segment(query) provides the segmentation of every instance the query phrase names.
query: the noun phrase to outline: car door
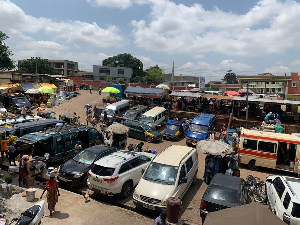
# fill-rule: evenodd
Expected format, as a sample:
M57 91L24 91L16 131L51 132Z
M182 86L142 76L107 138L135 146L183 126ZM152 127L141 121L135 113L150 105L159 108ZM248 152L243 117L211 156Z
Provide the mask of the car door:
M282 181L280 177L276 177L273 182L274 190L275 191L271 194L274 196L273 199L273 208L275 211L276 215L277 215L281 218L284 211L283 206L281 199L283 198L283 196L285 189L284 183Z
M131 166L132 167L130 171L128 171L129 173L130 180L131 178L133 182L133 186L136 186L140 179L142 175L142 168L141 163L139 159L139 157L137 157L135 158L130 161L129 162Z
M176 192L176 196L174 197L177 197L182 198L188 185L188 182L181 182L184 181L182 180L187 178L186 168L185 164L183 164L180 169L180 171L177 183Z

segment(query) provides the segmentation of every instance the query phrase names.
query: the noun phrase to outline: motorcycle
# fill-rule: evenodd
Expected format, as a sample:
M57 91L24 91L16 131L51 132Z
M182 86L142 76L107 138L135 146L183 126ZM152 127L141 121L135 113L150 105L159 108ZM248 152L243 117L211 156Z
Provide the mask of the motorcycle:
M246 179L246 182L245 182L249 195L253 196L254 201L257 202L262 203L266 203L267 197L266 193L263 189L265 185L264 181L260 180L261 179L250 174L249 173Z
M22 213L20 218L15 218L8 224L11 225L36 225L41 224L41 220L44 214L45 205L45 201L43 200L34 205L28 209L23 213Z

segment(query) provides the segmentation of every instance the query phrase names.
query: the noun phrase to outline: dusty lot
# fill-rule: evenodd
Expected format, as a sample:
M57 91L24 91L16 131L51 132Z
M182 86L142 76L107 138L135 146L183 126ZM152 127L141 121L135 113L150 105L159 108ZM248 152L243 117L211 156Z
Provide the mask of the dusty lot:
M98 224L100 219L101 224L117 224L121 223L126 224L148 224L153 223L153 218L150 219L142 215L150 216L148 214L140 211L141 215L119 208L112 205L124 205L128 208L134 208L131 198L120 200L117 198L109 198L97 195L93 195L92 198L96 199L98 202L85 203L82 196L73 194L65 190L57 207L58 212L55 214L54 218L45 217L43 224L61 224L62 222L65 224ZM190 188L183 200L183 206L181 210L181 215L182 219L190 224L201 224L199 213L200 202L203 194L207 186L202 180L204 172L204 161L205 155L200 153L199 156L199 166L198 179L196 184ZM69 112L76 112L80 117L80 121L85 124L86 122L86 113L84 105L93 101L101 101L102 96L107 95L105 92L101 97L96 90L91 95L88 90L82 90L76 98L70 100L52 109L58 114ZM174 144L179 145L185 145L185 139L182 139L178 142L165 141L158 143L147 143L150 149L154 149L159 152L170 145ZM271 170L255 171L250 171L245 168L241 168L241 177L246 178L247 174L250 173L263 179L264 180L271 173L275 172ZM79 193L85 192L87 189L75 189L77 190L66 188L69 190ZM129 138L127 143L139 143L140 140Z

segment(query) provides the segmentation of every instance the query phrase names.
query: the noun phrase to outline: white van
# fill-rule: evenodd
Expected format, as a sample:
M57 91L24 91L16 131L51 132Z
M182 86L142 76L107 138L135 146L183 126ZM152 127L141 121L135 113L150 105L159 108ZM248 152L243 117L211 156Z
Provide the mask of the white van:
M167 148L157 155L147 168L137 186L135 189L133 196L133 201L136 206L146 208L152 210L159 211L166 208L167 206L166 200L170 197L174 197L183 198L191 184L195 182L197 176L198 166L198 155L196 149L190 147L177 145L172 145Z
M141 122L146 124L155 129L164 122L167 118L166 113L166 109L163 107L155 107L142 114L142 115L140 119Z
M122 100L120 101L109 105L102 111L101 116L102 120L104 117L104 111L108 112L107 113L109 122L113 122L116 116L121 116L129 109L130 105L130 100Z

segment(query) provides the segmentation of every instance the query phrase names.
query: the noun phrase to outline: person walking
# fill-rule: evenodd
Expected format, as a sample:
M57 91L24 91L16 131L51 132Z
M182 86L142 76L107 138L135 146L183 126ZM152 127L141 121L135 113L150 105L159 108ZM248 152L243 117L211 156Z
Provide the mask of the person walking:
M100 84L99 91L99 95L101 95L102 91L102 86Z
M52 215L55 210L55 206L58 201L58 196L60 196L58 185L58 183L55 179L55 173L57 172L52 172L50 175L50 181L47 182L43 192L40 198L41 200L46 190L47 192L47 198L48 208L50 212L50 216L52 216Z
M92 94L92 87L93 86L89 85L90 94Z
M15 159L15 153L16 149L12 143L13 142L9 142L8 147L7 145L8 153L9 161L9 165L12 166L12 161L15 167L16 166Z
M21 186L23 182L23 186L26 186L27 185L26 180L28 174L27 161L29 160L29 156L27 155L23 155L23 157L21 159L19 166L19 186Z

